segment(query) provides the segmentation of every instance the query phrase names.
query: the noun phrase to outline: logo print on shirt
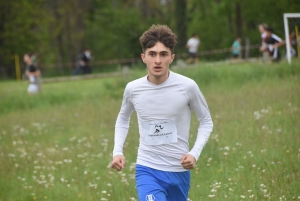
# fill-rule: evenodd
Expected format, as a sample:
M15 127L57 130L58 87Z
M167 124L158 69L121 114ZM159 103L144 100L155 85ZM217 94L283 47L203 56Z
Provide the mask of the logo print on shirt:
M150 195L146 195L146 201L155 201L155 198L153 194L148 194Z
M163 127L160 125L155 125L155 130L154 134L158 133L165 127Z

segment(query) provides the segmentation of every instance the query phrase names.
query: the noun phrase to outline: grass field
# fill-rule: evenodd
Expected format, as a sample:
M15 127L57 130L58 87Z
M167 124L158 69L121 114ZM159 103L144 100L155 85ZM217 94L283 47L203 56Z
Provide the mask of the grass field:
M145 75L145 71L136 71L128 77L98 79L60 83L44 84L42 93L31 97L26 93L27 83L9 81L0 83L0 201L47 200L105 200L124 201L137 200L134 176L135 161L138 144L138 129L135 113L132 117L130 130L124 149L127 165L121 173L108 168L112 157L114 127L115 121L120 108L123 90L128 81ZM295 62L291 67L283 62L279 64L270 65L254 64L241 64L206 67L201 66L193 68L178 69L177 72L192 78L197 82L208 103L214 123L214 130L197 163L197 167L192 172L189 199L194 201L205 200L228 201L251 200L300 200L300 98L300 62ZM190 146L193 146L198 123L194 115L192 119Z

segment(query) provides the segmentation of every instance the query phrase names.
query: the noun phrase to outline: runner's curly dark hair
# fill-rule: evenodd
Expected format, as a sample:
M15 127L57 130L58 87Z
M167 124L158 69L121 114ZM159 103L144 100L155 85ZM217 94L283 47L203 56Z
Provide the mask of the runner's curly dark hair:
M163 43L166 47L170 49L173 54L174 48L177 42L175 33L173 33L171 29L168 26L164 25L152 25L148 30L143 33L139 40L143 50L143 52L145 52L147 48L151 48L151 47L155 46L156 43L159 42Z

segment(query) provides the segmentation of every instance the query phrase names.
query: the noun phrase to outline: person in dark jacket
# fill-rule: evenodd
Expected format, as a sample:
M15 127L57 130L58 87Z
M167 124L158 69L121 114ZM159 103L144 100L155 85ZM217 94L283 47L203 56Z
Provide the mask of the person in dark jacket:
M76 70L73 73L73 75L76 75L79 74L82 70L83 74L91 74L92 71L90 66L89 63L91 59L91 53L92 53L90 49L86 49L85 51L78 56L78 62Z

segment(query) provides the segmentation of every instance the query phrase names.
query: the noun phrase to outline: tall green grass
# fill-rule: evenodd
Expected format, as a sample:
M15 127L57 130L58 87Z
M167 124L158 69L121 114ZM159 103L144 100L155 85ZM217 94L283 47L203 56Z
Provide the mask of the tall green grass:
M109 168L113 146L114 124L120 108L124 87L128 81L145 75L145 71L135 71L129 77L111 78L58 83L44 84L42 93L35 96L26 95L27 82L0 82L0 200L136 200L134 169L139 136L135 113L132 117L130 131L125 144L124 153L126 157L127 165L123 171L118 173ZM214 123L214 130L197 163L197 167L192 172L189 199L194 201L203 200L300 200L300 177L299 172L300 158L299 94L300 90L299 79L300 64L289 66L283 63L278 65L240 64L209 67L203 65L193 68L183 68L175 71L195 80L206 97ZM191 122L190 147L195 140L198 123L194 115Z

